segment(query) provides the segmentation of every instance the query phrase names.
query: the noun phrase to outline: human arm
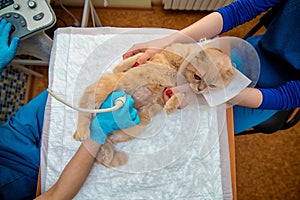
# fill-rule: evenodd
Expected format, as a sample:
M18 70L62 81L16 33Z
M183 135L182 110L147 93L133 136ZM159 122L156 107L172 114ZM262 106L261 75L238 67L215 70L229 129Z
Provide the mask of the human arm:
M223 21L223 25L221 33L225 32L237 26L249 21L253 19L260 14L269 10L270 8L283 1L284 0L263 0L265 1L257 0L237 0L226 6L216 10L215 12L219 12L222 17Z
M11 24L6 21L7 20L2 19L0 23L0 73L1 75L2 70L9 64L14 57L19 43L19 38L14 37L10 43L9 45L9 33L11 29Z
M36 198L37 200L48 199L64 200L71 199L76 195L84 183L93 165L95 160L95 156L100 148L101 144L92 140L88 139L82 143L76 153L64 169L61 175L56 183L47 191L41 195Z
M238 105L246 107L263 109L267 109L282 110L292 108L300 107L300 81L291 81L283 85L276 88L247 88L242 91L235 97L229 101L229 103Z
M237 95L228 101L227 103L231 105L237 105L251 108L268 109L281 110L300 107L300 81L290 81L285 84L280 86L276 88L246 88ZM174 92L172 93L180 92L185 93L185 98L180 106L181 109L188 105L189 102L192 101L194 95L192 90L187 85L178 86L170 89ZM167 101L170 97L164 94L164 100Z
M136 60L140 64L145 63L149 59L156 53L160 52L161 50L174 43L186 43L197 42L202 39L209 39L214 37L221 33L231 29L252 19L262 12L266 11L270 8L275 5L282 0L265 0L267 1L255 0L250 1L248 0L239 0L234 2L207 15L191 25L175 33L165 37L150 41L133 45L123 56L123 60L124 59L141 52L145 52Z
M95 160L95 158L101 146L105 141L108 134L112 131L133 126L139 123L139 117L137 111L133 107L134 102L131 96L125 94L122 90L121 92L114 92L105 100L101 106L101 108L112 107L114 100L120 96L126 95L126 100L123 106L119 110L111 112L105 113L98 113L93 122L97 125L93 125L96 127L91 126L91 139L84 140L83 142L73 157L69 162L63 171L58 180L50 189L36 199L72 199L78 192L84 183L90 171Z
M191 25L175 33L165 37L150 41L133 45L124 55L123 53L123 59L127 58L138 53L143 52L144 54L140 56L136 61L140 64L145 63L149 59L156 53L160 52L163 49L175 43L191 43L199 40L203 38L211 38L217 36L221 32L223 25L223 21L221 15L218 13L214 12L202 18L198 21Z

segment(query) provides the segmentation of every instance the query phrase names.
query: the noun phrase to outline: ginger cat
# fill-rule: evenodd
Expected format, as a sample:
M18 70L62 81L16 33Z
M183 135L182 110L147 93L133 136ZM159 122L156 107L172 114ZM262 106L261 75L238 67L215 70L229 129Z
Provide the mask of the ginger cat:
M133 68L139 54L138 54L123 61L113 69L113 73L100 77L98 81L86 88L79 102L79 107L86 108L98 109L111 92L124 90L127 93L131 95L138 89L145 88L151 92L149 99L145 103L134 104L140 118L140 124L126 129L116 131L111 133L104 145L102 145L97 157L97 161L101 164L107 167L115 167L123 165L127 162L127 157L125 153L115 151L113 143L123 142L128 141L142 133L151 118L159 112L163 110L168 114L174 112L179 106L183 98L183 94L179 93L174 93L167 102L164 102L163 95L166 88L177 86L178 74L180 74L186 79L194 93L199 94L213 90L221 89L228 84L234 75L234 71L229 57L220 50L215 48L202 49L197 44L183 44L177 43L163 50L146 63ZM94 115L87 113L79 113L77 130L74 134L75 140L81 140L89 137L90 131L89 126Z

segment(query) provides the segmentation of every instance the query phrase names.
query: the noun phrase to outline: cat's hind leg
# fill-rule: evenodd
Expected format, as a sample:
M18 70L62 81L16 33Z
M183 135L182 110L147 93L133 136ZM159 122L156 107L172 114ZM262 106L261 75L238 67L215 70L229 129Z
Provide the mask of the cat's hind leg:
M94 109L99 109L102 104L105 100L110 94L112 92L116 89L116 86L118 82L122 76L122 74L109 74L100 78L98 81L91 85L86 88L81 98L80 97L79 107L83 108ZM88 138L89 138L90 134L90 129L89 129L91 121L92 120L94 115L90 113L79 112L78 115L78 124L77 129L73 136L76 140L84 140Z
M97 154L96 157L96 162L97 162L102 165L109 168L110 167L118 167L123 165L127 163L128 159L128 157L124 152L116 151L112 143L108 140L102 145L101 145L100 149Z
M136 137L141 134L144 130L145 126L149 123L151 117L148 109L139 109L138 114L140 118L140 122L138 125L134 126L124 129L116 131L109 135L109 138L113 143L126 142Z
M89 126L92 118L92 114L91 113L79 112L78 115L78 121L77 128L74 134L73 135L74 139L80 141L87 139L90 135L90 133ZM90 109L94 109L94 105L91 104L95 101L92 100L94 96L94 92L97 85L95 82L94 84L93 84L89 86L85 89L83 94L80 99L79 103L79 107L81 108Z

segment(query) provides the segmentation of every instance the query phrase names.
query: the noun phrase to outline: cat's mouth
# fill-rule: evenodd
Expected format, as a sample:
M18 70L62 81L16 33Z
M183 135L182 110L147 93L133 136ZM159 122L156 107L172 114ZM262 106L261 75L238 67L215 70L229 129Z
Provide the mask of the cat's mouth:
M190 87L195 94L201 94L205 91L206 87L207 86L203 84L199 85L201 84L192 84L191 82Z

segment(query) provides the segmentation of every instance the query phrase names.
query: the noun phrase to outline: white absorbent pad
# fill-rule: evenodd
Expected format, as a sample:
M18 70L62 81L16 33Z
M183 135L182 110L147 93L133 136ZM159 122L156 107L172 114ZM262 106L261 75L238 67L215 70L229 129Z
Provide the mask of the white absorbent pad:
M129 142L117 144L116 148L127 153L129 157L128 163L118 168L107 168L95 163L90 174L75 199L114 199L118 200L147 199L161 200L188 199L232 199L231 176L225 110L224 106L210 108L199 100L192 103L184 109L169 115L162 112L155 116L142 134ZM78 101L85 88L96 80L102 75L111 71L115 64L122 60L122 54L128 50L133 44L165 36L171 34L174 30L154 28L143 28L135 29L103 27L99 28L68 28L58 29L55 34L49 69L49 87L60 97L77 106ZM77 126L77 112L67 107L53 98L49 95L46 109L43 136L41 172L42 184L42 192L48 190L58 179L62 171L81 143L74 140L72 136Z

